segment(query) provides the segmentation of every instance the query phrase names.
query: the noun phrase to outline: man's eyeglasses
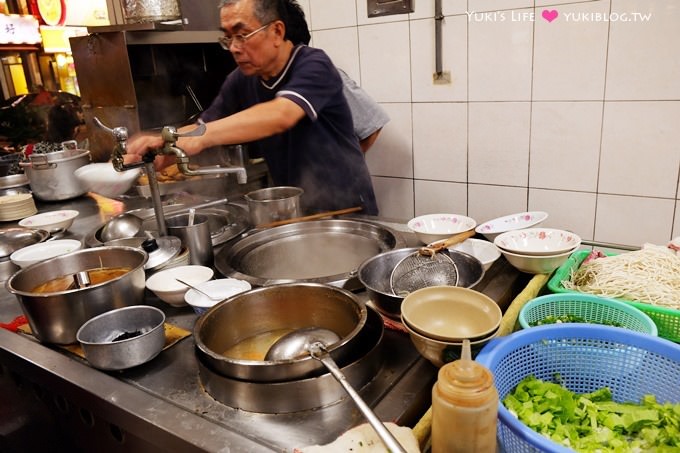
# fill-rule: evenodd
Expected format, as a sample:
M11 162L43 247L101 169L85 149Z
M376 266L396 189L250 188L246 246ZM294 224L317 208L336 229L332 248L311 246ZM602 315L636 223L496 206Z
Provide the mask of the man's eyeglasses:
M259 32L263 30L273 23L272 21L251 32L247 34L238 34L231 36L222 36L218 38L218 41L225 50L229 51L232 45L234 44L238 47L242 47L245 43L245 42L251 38Z

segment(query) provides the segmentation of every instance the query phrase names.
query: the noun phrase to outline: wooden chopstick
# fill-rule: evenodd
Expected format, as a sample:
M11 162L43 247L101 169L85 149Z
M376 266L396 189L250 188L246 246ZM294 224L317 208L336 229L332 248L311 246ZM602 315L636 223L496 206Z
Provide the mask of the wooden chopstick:
M272 222L264 224L257 225L256 228L268 228L285 225L293 223L308 221L330 216L334 216L347 214L355 212L362 210L362 207L359 206L355 207L332 211L323 212L306 216L299 217L277 221Z

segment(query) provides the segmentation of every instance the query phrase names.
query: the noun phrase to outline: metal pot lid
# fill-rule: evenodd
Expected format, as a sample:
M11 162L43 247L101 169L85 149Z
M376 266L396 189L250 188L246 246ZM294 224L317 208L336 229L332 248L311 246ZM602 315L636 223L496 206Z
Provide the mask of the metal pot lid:
M164 237L146 239L142 242L141 247L144 251L146 251L149 257L147 262L144 266L145 270L154 270L166 264L176 256L178 255L182 247L181 240L180 238L173 236L162 236Z
M63 162L82 157L90 154L90 150L78 149L64 149L64 150L46 153L32 153L29 157L30 162L35 163L43 163L47 162L52 163L56 163Z
M0 189L13 188L28 185L29 183L27 176L22 173L21 174L17 174L6 176L0 177Z
M6 257L10 255L15 251L27 246L44 241L49 235L48 231L19 227L12 227L0 229L0 257Z
M397 248L405 247L406 242L397 232L377 223L361 220L319 220L286 225L260 231L237 241L231 248L225 248L215 255L215 266L225 276L245 280L255 286L265 286L274 284L294 282L310 282L323 283L350 288L354 285L361 287L355 277L358 268L363 261L379 253Z

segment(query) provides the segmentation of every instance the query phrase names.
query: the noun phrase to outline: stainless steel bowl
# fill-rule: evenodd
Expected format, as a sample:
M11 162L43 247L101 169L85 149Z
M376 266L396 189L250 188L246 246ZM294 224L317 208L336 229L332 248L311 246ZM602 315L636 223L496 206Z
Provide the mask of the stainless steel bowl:
M77 340L81 345L86 358L91 365L97 368L105 370L118 370L130 368L148 362L160 353L165 343L164 324L166 315L159 309L151 306L139 305L112 310L99 315L85 322L77 332Z
M393 270L400 261L419 250L419 248L404 248L389 251L379 254L364 261L359 268L357 278L366 289L370 299L380 312L392 318L399 320L401 315L401 305L404 297L397 295L392 291L390 277ZM448 253L455 263L458 270L459 282L457 286L470 288L477 284L484 276L483 265L479 260L468 254L454 250L439 253Z
M358 334L366 323L367 309L351 292L329 285L314 283L295 283L264 287L244 292L219 303L199 318L194 327L194 337L199 357L216 372L228 377L250 381L271 382L286 381L316 376L325 372L324 366L312 357L306 357L283 361L264 361L265 352L280 336L293 330L312 326L330 329L340 336L342 340L329 348L330 355L342 366L346 364L356 344ZM253 352L248 355L242 354L224 354L233 348L243 346L243 352Z
M130 247L100 247L89 249L84 249L58 256L22 269L10 277L6 284L7 290L16 296L36 338L42 342L61 344L71 344L77 341L76 334L78 330L87 320L106 311L142 303L145 289L145 277L144 266L148 256L144 251ZM130 271L113 279L86 287L69 289L64 291L44 293L34 292L39 285L54 279L79 273L88 270L108 267L129 267Z

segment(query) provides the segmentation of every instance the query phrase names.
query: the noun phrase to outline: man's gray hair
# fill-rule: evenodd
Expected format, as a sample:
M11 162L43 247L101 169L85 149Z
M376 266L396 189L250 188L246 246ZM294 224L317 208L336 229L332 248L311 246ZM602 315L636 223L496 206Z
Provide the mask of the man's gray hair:
M279 10L279 0L252 0L254 12L254 16L261 24L265 24L281 18ZM218 6L219 10L223 7L239 3L247 0L220 0Z

